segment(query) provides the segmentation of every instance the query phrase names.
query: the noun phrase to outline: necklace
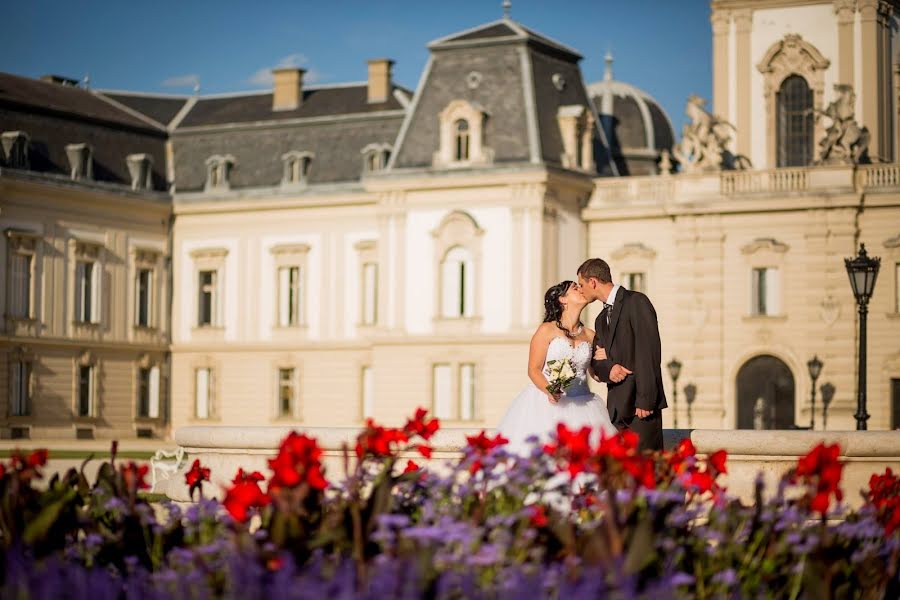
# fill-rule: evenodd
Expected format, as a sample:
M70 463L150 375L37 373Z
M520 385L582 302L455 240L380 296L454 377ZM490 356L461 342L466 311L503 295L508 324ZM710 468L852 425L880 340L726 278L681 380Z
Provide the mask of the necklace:
M560 320L557 320L556 324L559 329L562 330L569 339L575 339L584 331L584 326L579 319L577 323L574 331L570 331L565 327L562 324Z

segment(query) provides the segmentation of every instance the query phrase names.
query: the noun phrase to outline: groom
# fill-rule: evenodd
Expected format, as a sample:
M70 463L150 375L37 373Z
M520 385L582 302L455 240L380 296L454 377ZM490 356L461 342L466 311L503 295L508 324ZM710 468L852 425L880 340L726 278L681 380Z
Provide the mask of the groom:
M604 260L591 257L580 266L577 273L582 292L589 301L599 300L605 303L595 322L594 355L591 365L599 381L607 383L608 390L607 405L612 423L619 429L630 429L639 435L639 450L663 450L661 410L667 407L661 371L661 346L656 313L648 297L640 292L627 290L613 283L609 266ZM605 349L606 359L596 359L599 347Z

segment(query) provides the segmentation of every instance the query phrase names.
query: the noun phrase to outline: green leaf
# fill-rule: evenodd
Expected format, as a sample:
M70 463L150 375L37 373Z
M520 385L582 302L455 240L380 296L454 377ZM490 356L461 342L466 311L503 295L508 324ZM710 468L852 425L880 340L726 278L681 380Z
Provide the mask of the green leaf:
M61 512L77 495L77 491L70 488L66 492L61 498L45 506L36 517L29 522L25 529L23 536L24 542L29 545L34 544L34 542L45 537L50 529L58 518Z
M624 566L625 571L630 574L637 573L643 570L655 560L657 555L654 542L655 536L652 517L646 513L637 523L635 529L631 537L626 554Z

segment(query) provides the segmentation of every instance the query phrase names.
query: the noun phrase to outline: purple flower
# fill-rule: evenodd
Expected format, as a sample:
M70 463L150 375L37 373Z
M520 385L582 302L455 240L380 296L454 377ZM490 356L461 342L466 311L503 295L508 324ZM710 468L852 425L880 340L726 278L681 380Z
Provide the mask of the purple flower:
M722 584L729 587L734 586L738 581L736 572L731 567L715 574L712 578L712 582Z

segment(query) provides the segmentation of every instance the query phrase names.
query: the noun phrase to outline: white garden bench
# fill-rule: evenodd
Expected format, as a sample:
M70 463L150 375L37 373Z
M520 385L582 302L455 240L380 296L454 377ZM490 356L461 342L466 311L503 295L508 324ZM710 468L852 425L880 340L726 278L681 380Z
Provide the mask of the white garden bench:
M184 456L185 452L183 447L179 447L173 451L159 450L150 458L151 472L151 492L157 493L157 482L170 480L172 475L178 472L184 460Z

